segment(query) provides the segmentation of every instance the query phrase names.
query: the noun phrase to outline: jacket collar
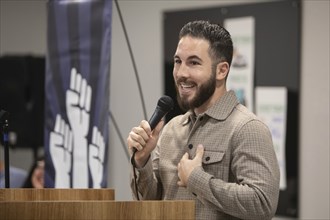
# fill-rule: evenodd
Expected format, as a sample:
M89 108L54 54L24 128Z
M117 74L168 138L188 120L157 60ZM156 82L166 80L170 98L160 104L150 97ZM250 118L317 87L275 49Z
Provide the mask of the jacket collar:
M236 96L234 91L230 90L230 91L226 92L219 100L204 113L201 115L207 115L217 120L225 120L230 114L237 105L239 102ZM190 110L184 114L181 122L183 126L184 125L188 124L190 121L194 121L196 116L192 110Z
M233 110L239 103L234 91L230 90L231 91L226 92L218 101L205 112L205 114L215 119L220 120L225 120L230 114Z

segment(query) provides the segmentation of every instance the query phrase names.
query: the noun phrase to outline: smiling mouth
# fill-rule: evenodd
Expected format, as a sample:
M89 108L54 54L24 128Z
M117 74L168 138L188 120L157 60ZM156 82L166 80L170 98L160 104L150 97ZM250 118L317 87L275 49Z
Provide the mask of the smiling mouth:
M184 82L180 82L179 84L178 82L179 92L181 97L183 97L190 96L194 91L195 86L196 88L196 84L191 82L190 83Z
M179 84L183 89L187 89L195 87L194 86L194 84L188 83L190 84L186 83L181 83Z

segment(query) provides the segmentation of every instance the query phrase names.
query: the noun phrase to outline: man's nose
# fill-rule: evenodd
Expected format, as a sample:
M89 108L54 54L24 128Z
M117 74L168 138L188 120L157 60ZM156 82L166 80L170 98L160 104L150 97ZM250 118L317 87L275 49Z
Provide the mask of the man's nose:
M177 69L176 76L178 78L187 78L189 74L189 72L187 66L185 64L181 64L179 68Z

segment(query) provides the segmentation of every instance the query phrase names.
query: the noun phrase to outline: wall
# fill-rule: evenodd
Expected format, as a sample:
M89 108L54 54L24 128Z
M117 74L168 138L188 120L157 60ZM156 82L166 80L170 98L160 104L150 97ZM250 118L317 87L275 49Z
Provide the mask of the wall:
M305 219L330 219L329 210L330 185L329 180L329 108L329 82L329 53L330 49L329 40L329 29L330 25L329 10L330 1L304 1L302 13L302 44L301 67L301 78L300 135L300 211L300 215Z
M301 219L329 219L329 78L329 0L303 0L302 5L302 33L300 123L300 197L299 201ZM215 5L233 4L232 1L188 1L184 0L164 1L132 1L119 1L120 6L126 26L142 84L148 116L150 117L163 90L162 83L163 64L162 59L162 11L167 10L177 10L189 8L208 7ZM47 22L46 1L24 1L12 0L10 1L0 1L0 55L8 54L29 54L44 55L46 50L46 26ZM143 114L133 69L116 8L114 3L113 8L111 74L111 81L110 108L120 128L121 133L125 139L132 126L137 125L143 118ZM130 200L131 196L128 187L128 176L129 164L124 149L111 123L111 137L109 157L109 187L116 189L116 200ZM32 154L27 151L17 149L11 151L12 164L26 169L31 162ZM236 0L235 4L257 2L250 0Z

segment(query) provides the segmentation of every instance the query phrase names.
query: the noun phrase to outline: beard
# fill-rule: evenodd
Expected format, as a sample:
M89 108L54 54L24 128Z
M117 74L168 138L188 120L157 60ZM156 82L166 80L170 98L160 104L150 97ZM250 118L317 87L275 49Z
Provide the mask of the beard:
M199 86L197 89L195 96L190 101L186 98L181 98L178 89L178 85L176 85L177 96L177 100L178 104L183 111L194 110L192 109L197 108L204 104L213 94L215 90L216 86L216 70L212 68L212 72L211 75L207 81ZM181 82L187 81L185 80L181 80Z

